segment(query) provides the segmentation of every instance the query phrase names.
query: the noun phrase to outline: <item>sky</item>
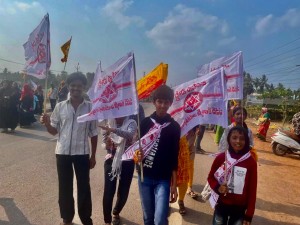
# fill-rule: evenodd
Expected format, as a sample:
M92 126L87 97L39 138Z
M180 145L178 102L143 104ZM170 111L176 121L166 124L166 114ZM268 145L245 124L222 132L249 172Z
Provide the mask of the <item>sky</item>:
M132 50L135 54L137 77L149 72L161 62L167 63L169 67L168 84L174 86L188 81L197 77L197 69L200 65L208 63L212 60L239 51L243 51L244 69L254 77L260 77L265 74L269 82L276 86L279 82L292 89L300 88L300 54L300 0L270 0L266 1L256 0L162 0L44 0L38 1L22 0L18 1L10 0L0 0L0 71L6 68L13 72L22 70L25 61L23 45L27 40L29 35L48 11L50 19L52 71L57 75L64 67L60 60L63 56L59 47L72 36L72 41L66 71L70 73L74 72L79 62L79 70L85 73L95 71L100 59L103 70ZM12 63L4 60L16 62Z

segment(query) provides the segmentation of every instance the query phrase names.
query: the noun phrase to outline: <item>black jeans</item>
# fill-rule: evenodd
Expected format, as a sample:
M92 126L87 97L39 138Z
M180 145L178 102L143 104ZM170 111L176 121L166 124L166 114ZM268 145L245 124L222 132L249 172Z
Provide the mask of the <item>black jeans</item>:
M77 191L78 209L78 213L80 218L83 225L92 225L93 223L91 218L92 210L92 206L90 184L90 180L89 175L90 171L89 164L89 155L56 155L57 163L57 167L59 186L59 203L61 218L65 221L70 222L73 220L75 212L74 206L73 189L73 166L75 171L77 182Z
M56 105L56 99L50 99L50 103L52 111L53 111Z
M129 161L122 161L122 169L119 181L117 196L117 200L113 212L114 215L119 215L119 214L125 205L128 197L130 187L132 180L134 169L134 164L133 160ZM105 161L104 166L104 171L105 181L103 199L103 209L104 219L105 223L111 223L112 219L112 214L111 216L113 200L116 190L117 177L112 180L110 179L113 178L109 175L111 172L113 159L111 158Z

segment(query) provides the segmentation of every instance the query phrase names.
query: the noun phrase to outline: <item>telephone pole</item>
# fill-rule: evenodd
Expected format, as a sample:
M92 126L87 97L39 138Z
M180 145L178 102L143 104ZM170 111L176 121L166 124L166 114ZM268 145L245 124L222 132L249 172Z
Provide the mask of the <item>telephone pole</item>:
M78 61L78 63L75 67L76 71L78 72L80 68L79 63Z

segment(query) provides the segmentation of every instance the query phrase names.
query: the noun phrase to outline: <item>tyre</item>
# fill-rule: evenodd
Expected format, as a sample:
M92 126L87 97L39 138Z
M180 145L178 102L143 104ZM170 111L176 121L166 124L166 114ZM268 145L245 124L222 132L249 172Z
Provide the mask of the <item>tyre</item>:
M288 147L286 147L283 145L276 143L274 143L272 147L273 153L276 155L281 156L285 155L288 150Z

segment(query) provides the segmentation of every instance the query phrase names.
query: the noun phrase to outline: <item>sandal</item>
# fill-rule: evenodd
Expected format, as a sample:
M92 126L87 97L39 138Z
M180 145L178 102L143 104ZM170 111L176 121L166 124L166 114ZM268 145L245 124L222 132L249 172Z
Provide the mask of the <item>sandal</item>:
M186 193L186 194L191 197L191 198L196 199L198 198L198 194L196 193L192 190L191 190Z
M186 209L184 205L184 202L181 200L178 201L179 208L179 212L181 215L185 215L186 213Z
M115 225L120 225L121 224L120 217L119 215L113 215L113 217L112 224Z

